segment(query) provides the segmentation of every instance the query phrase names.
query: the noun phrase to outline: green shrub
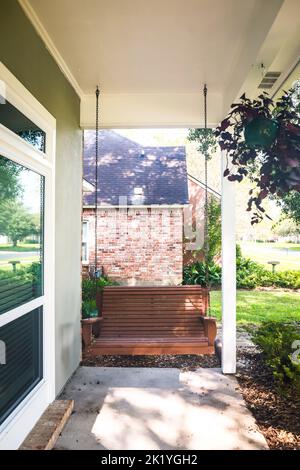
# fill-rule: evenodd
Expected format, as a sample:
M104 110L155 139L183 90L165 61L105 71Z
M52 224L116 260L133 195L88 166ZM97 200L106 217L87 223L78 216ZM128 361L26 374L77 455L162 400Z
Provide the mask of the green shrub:
M259 284L259 278L265 271L264 267L257 263L247 258L241 257L237 257L236 264L236 270L237 288L256 288Z
M300 288L300 271L279 271L274 273L268 270L262 265L247 258L243 258L239 244L236 247L236 264L237 270L236 274L237 280L237 287L242 288L271 287L276 287L296 289Z
M82 317L83 319L88 318L94 318L98 316L98 312L96 302L96 300L87 300L82 302Z
M83 279L82 282L82 301L84 302L92 300L96 298L97 286L97 285L94 279Z
M296 289L300 288L300 271L282 271L275 273L273 273L262 266L256 263L250 262L253 263L250 269L243 269L243 262L237 269L237 287L242 288L269 287L287 288Z
M293 394L300 398L300 364L298 364L292 360L292 355L296 350L292 348L294 341L300 341L300 334L296 330L295 326L287 324L268 322L266 322L259 327L252 335L253 340L262 350L266 360L266 362L272 370L274 378L283 394Z
M253 289L257 287L276 287L283 288L300 289L300 271L279 271L274 273L268 270L262 265L247 258L243 257L240 246L237 243L236 248L236 284L238 289ZM191 265L184 267L183 274L183 284L198 284L205 287L205 262L196 262ZM221 267L210 261L209 266L209 275L210 285L215 287L221 285Z
M110 280L105 276L101 276L98 280L92 279L84 279L82 282L82 299L83 301L87 301L96 299L96 294L98 289L100 290L104 288L102 287L109 286L118 285L118 283L114 281Z
M185 267L184 266L183 275L183 284L188 285L200 285L205 288L206 284L206 276L205 263L198 261L193 264ZM211 262L208 266L208 274L209 284L212 286L219 286L221 282L221 267Z
M241 258L242 258L242 253L241 246L238 244L236 244L236 258L237 260Z
M300 271L279 271L281 272L274 273L273 276L273 285L277 287L291 288L296 289L300 288Z

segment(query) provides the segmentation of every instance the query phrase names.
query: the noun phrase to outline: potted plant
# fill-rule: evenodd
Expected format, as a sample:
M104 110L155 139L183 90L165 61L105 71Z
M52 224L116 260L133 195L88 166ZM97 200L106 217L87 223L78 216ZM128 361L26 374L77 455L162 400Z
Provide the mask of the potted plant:
M97 318L98 316L98 310L96 302L96 300L87 300L82 302L82 317L83 319L92 318Z
M92 339L93 335L97 337L100 332L100 327L101 319L97 305L97 281L92 279L85 279L82 283L82 318L81 322L82 326L82 336L85 349L90 346Z
M231 110L227 117L220 124L215 131L221 149L227 153L227 166L223 175L231 181L242 181L245 176L249 176L256 186L250 191L247 211L251 211L254 207L251 224L258 223L263 217L265 211L262 205L263 199L270 195L279 198L287 192L292 190L300 192L300 116L293 100L294 89L284 93L276 103L265 93L261 94L257 99L250 100L243 93L239 102L231 105Z
M109 286L117 285L117 283L108 279L107 277L103 276L97 279L84 279L82 282L82 318L81 322L82 326L82 335L85 348L89 347L92 340L92 336L99 336L101 325L103 318L101 314L102 304L102 292L104 287Z

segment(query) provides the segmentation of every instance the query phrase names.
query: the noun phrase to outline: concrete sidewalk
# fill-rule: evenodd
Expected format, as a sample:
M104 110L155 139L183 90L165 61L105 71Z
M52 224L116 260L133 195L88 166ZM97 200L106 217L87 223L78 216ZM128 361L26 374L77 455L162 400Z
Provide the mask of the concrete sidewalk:
M110 368L80 367L63 393L61 399L75 399L75 410L56 444L56 448L65 449L154 450L243 449L268 449L266 442L258 430L253 417L247 408L239 391L235 377L223 376L219 369L199 369L195 371L184 372L174 368Z

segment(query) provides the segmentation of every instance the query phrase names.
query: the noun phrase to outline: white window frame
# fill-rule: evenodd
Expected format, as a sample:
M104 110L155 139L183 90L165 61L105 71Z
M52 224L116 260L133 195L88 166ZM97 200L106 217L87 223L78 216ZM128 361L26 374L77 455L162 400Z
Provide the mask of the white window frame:
M82 264L86 266L87 265L89 265L89 220L85 219L83 219L82 222L82 242L81 247L83 246L83 242L84 243L86 243L86 252L87 256L85 261L83 258L82 256ZM83 237L83 224L86 224L87 226L86 232L87 234L86 241L84 242Z
M55 223L55 158L56 136L56 120L16 78L4 65L0 62L0 74L1 94L5 94L5 98L34 123L40 127L46 134L46 152L44 153L36 149L13 132L0 124L0 154L21 165L45 177L44 204L45 209L44 218L44 294L40 297L0 315L0 327L43 305L43 378L15 409L5 421L0 425L0 449L17 449L48 405L55 397L55 344L54 275Z

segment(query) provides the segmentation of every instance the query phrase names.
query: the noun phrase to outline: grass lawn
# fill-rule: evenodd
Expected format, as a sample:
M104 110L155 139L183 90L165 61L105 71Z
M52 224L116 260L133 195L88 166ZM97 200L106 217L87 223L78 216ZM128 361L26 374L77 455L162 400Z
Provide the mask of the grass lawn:
M280 262L280 264L276 266L276 270L282 271L283 270L300 270L300 244L282 243L268 243L246 242L240 242L243 256L247 257L264 265L267 269L271 270L272 269L268 262L275 260Z
M279 291L237 291L237 322L240 324L248 324L246 323L258 324L264 321L300 321L300 293ZM221 318L221 291L213 291L211 294L211 315L216 317L219 321Z
M4 251L21 252L29 252L38 250L40 246L39 244L33 244L19 243L16 247L11 245L12 244L0 244L0 251Z
M18 258L18 261L20 261L20 264L17 264L17 269L18 269L23 266L26 266L34 262L39 262L39 257L37 256L29 256L31 257L22 258ZM0 270L11 271L13 269L11 264L8 263L10 262L3 260L5 261L0 261Z

